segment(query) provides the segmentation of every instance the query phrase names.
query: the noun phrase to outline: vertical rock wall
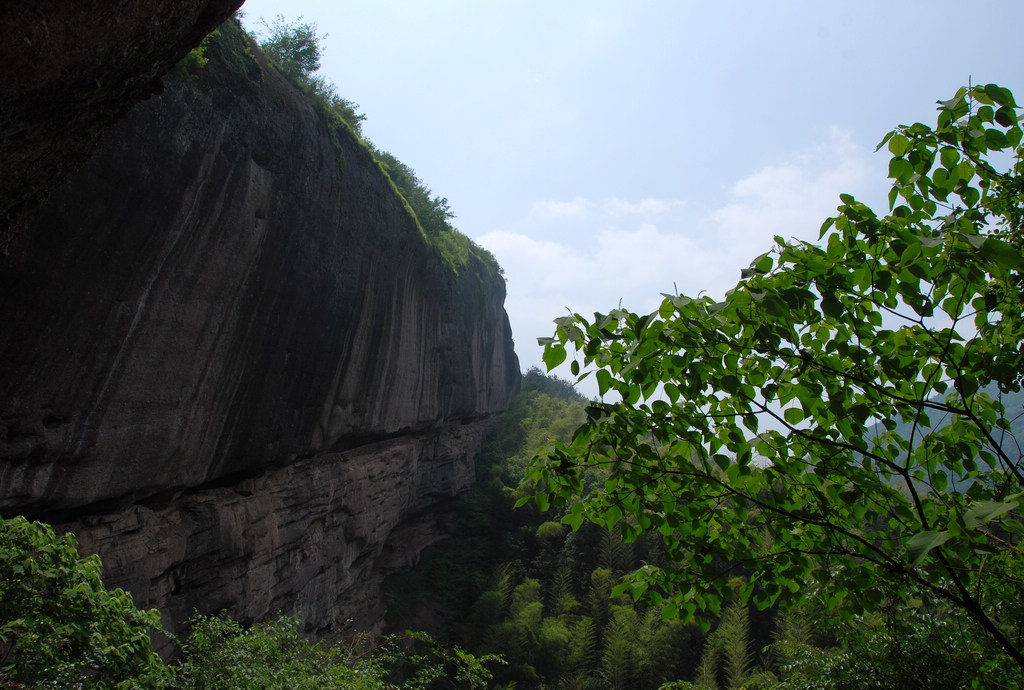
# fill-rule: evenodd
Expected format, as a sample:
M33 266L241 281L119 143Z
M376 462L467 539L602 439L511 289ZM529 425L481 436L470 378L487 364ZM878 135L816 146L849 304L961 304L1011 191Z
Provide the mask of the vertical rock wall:
M431 249L370 153L350 132L268 66L235 25L228 24L206 50L210 61L194 78L173 77L162 94L136 106L74 178L46 203L28 231L0 261L0 445L0 510L55 521L76 532L84 549L103 556L109 584L128 588L140 605L162 607L173 630L191 610L227 609L244 618L301 610L311 629L329 632L351 618L363 625L378 621L382 608L376 583L385 569L414 559L420 547L438 535L416 517L468 487L488 414L502 410L518 384L519 371L503 306L504 282L493 267L474 258L456 275Z

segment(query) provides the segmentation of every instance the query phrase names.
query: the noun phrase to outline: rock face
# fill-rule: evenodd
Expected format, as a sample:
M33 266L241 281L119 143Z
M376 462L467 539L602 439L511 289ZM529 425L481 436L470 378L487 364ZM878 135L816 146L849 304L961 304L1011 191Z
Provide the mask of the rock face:
M432 505L467 488L489 414L502 410L518 385L519 371L503 306L505 284L494 266L473 256L457 273L437 257L366 147L344 126L264 63L237 26L229 22L206 50L210 61L194 78L173 77L161 95L137 105L70 182L51 197L0 267L0 512L30 514L75 531L84 550L102 555L109 585L128 588L140 605L161 607L173 632L187 613L225 608L244 619L301 610L310 631L378 622L383 609L376 583L387 569L410 561L438 534L421 518Z
M37 0L0 3L0 138L0 251L4 250L25 222L34 214L39 204L71 174L98 145L102 133L139 101L162 89L160 77L241 5L242 0L121 0L115 3L104 0Z

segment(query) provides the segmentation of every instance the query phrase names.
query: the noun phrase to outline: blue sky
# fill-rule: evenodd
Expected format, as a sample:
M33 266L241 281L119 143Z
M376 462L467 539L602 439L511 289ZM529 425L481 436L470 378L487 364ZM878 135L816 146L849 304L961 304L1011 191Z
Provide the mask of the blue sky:
M586 315L621 305L637 312L656 309L662 292L721 294L739 279L739 270L770 247L774 234L811 240L846 191L882 210L887 189L885 152L872 153L882 135L899 123L934 122L934 104L970 80L1006 85L1024 101L1024 59L1019 49L1024 1L727 2L571 0L399 0L352 3L322 0L248 0L243 7L245 25L254 30L259 19L304 17L328 35L321 72L367 115L363 134L413 168L433 192L449 199L459 229L493 252L506 271L509 313L522 369L541 364L536 338L552 334L552 320L572 310Z

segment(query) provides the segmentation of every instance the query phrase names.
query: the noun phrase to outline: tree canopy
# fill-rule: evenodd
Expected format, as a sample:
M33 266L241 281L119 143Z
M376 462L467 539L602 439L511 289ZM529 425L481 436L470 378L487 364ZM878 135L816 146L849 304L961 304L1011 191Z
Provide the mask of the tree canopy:
M101 582L102 568L99 557L80 558L73 534L58 536L51 527L19 517L0 519L0 624L0 686L23 687L22 682L34 687L81 687L108 688L159 685L167 669L152 648L150 634L161 630L159 612L138 610L129 594L120 589L108 591Z
M1021 440L1011 435L1011 420L1022 411L1005 409L1001 394L1019 390L1024 370L1022 299L1024 168L1017 106L1010 90L992 84L965 88L939 104L937 124L899 126L879 144L891 153L889 211L882 216L850 195L841 195L837 215L823 222L817 244L776 237L774 249L754 259L724 299L667 293L658 311L640 315L621 308L588 318L576 313L557 319L554 337L541 340L549 370L567 360L578 379L595 376L603 400L588 406L586 419L571 441L538 452L528 471L538 506L567 510L563 521L577 528L586 520L621 530L628 540L644 533L661 534L671 564L641 567L618 589L661 605L665 618L720 611L730 597L759 606L793 605L813 596L844 617L854 617L896 600L913 608L922 592L967 615L981 633L977 641L996 662L1024 669L1020 643L1024 619L1016 602L1024 599L1021 506L1024 502ZM604 468L604 484L580 481L588 467ZM737 575L745 577L743 587L729 586ZM909 424L910 433L895 433L899 424Z
M316 23L303 22L301 16L293 23L287 22L282 15L277 15L272 22L262 21L266 34L260 42L260 48L266 55L276 61L286 73L294 77L308 79L321 67L322 41L328 36L320 35Z

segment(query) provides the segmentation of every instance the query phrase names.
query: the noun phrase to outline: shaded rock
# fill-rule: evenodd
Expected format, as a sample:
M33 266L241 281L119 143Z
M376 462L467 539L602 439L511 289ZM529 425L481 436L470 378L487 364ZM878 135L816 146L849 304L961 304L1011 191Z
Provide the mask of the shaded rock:
M0 143L0 253L50 193L61 185L98 145L103 133L135 104L162 89L160 78L240 6L243 0L125 0L115 3L98 0L35 0L31 2L7 2L0 5Z
M259 620L282 611L301 614L308 632L330 637L344 630L373 630L385 616L380 584L388 573L414 565L419 551L445 535L429 512L437 503L468 488L474 479L474 462L486 424L485 419L435 432L405 435L338 453L325 453L227 486L190 490L169 501L154 500L108 514L90 516L57 528L76 532L82 551L103 555L107 586L131 590L138 606L162 608L166 628L180 634L181 624L195 610L210 612L226 609L241 620Z

